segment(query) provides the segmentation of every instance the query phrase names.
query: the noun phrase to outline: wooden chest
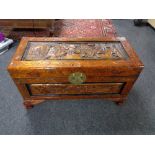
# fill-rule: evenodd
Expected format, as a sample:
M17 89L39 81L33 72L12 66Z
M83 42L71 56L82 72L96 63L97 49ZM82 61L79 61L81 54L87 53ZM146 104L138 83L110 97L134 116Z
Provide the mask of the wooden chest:
M23 29L28 28L47 28L47 27L51 28L51 27L53 20L45 19L1 19L0 22L0 26L8 27L17 28L25 28Z
M3 33L8 37L17 40L21 38L21 36L36 36L38 34L39 36L41 32L45 35L43 36L48 36L53 34L55 20L53 19L0 19L0 28ZM44 29L48 30L47 31L43 30ZM19 29L18 30L18 31L15 30ZM39 30L37 29L41 29ZM41 30L42 29L42 32ZM47 33L48 32L50 33Z
M143 68L143 64L142 63L131 46L125 38L121 37L113 38L115 37L107 38L34 38L24 37L21 41L14 56L13 57L11 62L8 67L9 72L24 99L24 105L28 108L45 100L54 99L65 99L98 98L106 99L114 101L119 104L122 104Z

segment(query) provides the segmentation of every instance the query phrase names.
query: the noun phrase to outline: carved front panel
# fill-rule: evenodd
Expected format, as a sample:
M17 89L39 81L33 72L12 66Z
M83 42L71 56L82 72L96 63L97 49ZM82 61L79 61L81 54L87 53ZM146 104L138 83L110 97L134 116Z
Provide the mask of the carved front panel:
M40 60L65 59L77 60L80 59L126 59L129 57L128 56L120 42L29 42L24 55L23 60L31 61Z
M33 96L34 95L54 95L58 94L62 95L66 94L104 94L106 93L111 94L115 93L119 94L123 85L123 83L96 83L92 84L83 84L79 85L65 84L33 84L29 85L30 90Z

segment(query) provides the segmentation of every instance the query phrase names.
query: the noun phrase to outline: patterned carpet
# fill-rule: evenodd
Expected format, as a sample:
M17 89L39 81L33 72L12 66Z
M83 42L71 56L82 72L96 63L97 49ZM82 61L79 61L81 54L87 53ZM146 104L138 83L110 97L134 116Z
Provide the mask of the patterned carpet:
M54 26L54 30L53 34L50 34L50 31L47 29L14 29L10 32L6 32L9 31L5 28L4 30L1 26L0 31L1 31L5 33L8 37L13 39L16 40L20 40L23 36L32 37L47 37L51 36L56 37L115 37L116 35L116 31L113 25L111 20L107 19L101 20L97 19L92 19L86 20L82 19L72 20L66 19L64 20L56 20Z
M116 36L116 31L111 21L112 20L89 20L82 19L78 20L59 20L55 22L55 27L54 36L61 37L112 37Z

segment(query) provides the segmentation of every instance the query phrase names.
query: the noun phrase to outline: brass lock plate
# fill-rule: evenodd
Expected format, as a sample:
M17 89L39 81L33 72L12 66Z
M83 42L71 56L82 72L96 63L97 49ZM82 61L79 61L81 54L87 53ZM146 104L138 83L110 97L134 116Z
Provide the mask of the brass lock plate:
M78 72L74 72L76 73L72 73L68 76L70 77L68 78L70 83L73 84L81 84L85 82L86 80L86 75L84 73Z

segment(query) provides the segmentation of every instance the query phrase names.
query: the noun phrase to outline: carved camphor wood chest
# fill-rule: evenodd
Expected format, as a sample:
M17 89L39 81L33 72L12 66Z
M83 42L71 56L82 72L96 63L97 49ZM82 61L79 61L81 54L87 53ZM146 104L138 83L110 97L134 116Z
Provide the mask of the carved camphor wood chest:
M118 37L116 38L79 38L81 39L73 38L30 38L26 37L22 39L12 60L8 67L9 72L24 99L24 105L28 108L45 100L54 99L71 99L94 98L101 98L114 101L119 104L123 103L133 85L143 68L143 64L142 63L131 46L125 38Z

